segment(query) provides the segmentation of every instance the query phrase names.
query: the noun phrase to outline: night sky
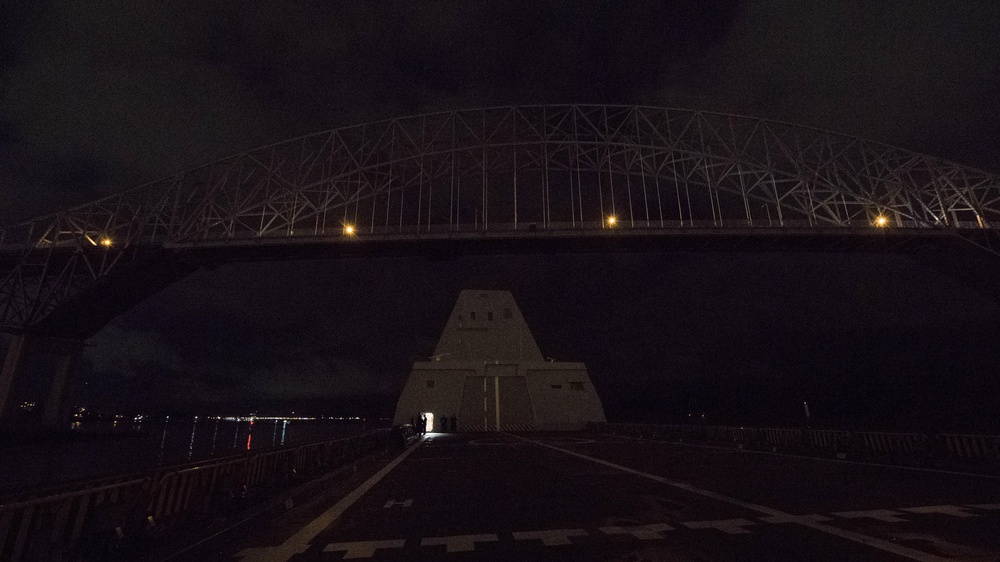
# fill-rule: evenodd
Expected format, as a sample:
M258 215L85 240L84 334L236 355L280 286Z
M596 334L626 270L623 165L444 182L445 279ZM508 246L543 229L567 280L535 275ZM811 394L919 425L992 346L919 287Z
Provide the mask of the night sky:
M161 3L49 1L5 4L0 24L0 224L15 222L108 194L243 150L327 128L436 110L528 103L630 103L725 111L787 121L881 141L997 172L1000 167L1000 7L992 2L890 1L876 2L681 1L537 2L224 2L207 0ZM817 425L1000 430L1000 305L929 266L894 254L771 254L581 255L246 264L201 271L124 314L91 339L81 365L79 403L109 410L194 412L271 411L390 414L411 362L428 357L461 288L512 289L546 356L587 362L611 420L672 420L706 417L707 422L802 424L801 401L809 400Z

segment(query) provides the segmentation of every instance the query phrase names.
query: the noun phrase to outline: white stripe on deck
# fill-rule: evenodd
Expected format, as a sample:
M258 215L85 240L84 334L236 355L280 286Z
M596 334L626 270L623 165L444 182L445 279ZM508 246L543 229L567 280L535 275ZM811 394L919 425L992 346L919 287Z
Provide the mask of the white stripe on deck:
M693 493L770 516L791 516L791 514L769 507L744 501L681 482L671 480L577 452L515 435L507 434L514 438L596 463ZM814 521L804 520L796 520L795 524L914 560L922 562L944 562L951 559L933 555L929 553L906 547L888 541Z
M796 523L814 521L814 522L831 521L832 518L817 514L808 514L806 515L770 516L758 518L765 523L775 524Z
M245 562L285 562L295 555L303 552L309 548L310 542L339 517L359 499L423 443L426 437L422 437L416 444L409 448L357 488L279 545L274 547L267 547L247 548L236 555Z
M751 532L743 527L756 525L755 523L746 519L738 518L733 519L705 521L682 522L681 525L693 529L716 529L728 534L748 534Z
M475 535L446 536L442 537L430 537L422 539L421 546L433 546L446 545L446 552L463 552L475 550L475 543L480 542L496 542L499 540L497 534L479 534Z
M363 541L341 543L335 543L327 545L323 550L327 552L347 551L342 559L370 558L374 555L376 550L380 549L395 548L401 548L405 546L405 539L399 540Z
M676 530L667 524L659 523L645 525L623 527L619 526L601 527L601 532L607 534L630 534L641 540L657 540L666 538L660 533Z
M906 522L910 521L896 516L903 515L897 511L886 509L877 509L873 510L832 512L834 516L853 519L863 518L892 523L901 522Z
M934 506L929 506L906 508L901 508L902 511L918 514L941 514L964 518L974 517L978 517L978 514L970 513L967 508L950 505L938 505Z
M585 529L552 529L550 530L519 532L514 532L512 537L516 540L529 540L536 539L541 540L542 544L546 546L551 546L568 545L572 544L568 537L580 537L590 535Z

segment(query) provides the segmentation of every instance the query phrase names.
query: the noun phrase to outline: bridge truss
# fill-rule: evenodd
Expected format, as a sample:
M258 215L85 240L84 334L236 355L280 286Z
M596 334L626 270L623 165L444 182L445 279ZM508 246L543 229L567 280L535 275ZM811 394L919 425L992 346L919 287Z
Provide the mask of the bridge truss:
M564 105L490 108L419 115L335 129L252 150L54 214L0 230L0 330L30 333L60 308L125 271L133 271L190 249L302 243L339 244L391 239L419 241L432 239L618 235L624 231L668 236L686 232L806 231L836 228L848 235L877 228L962 233L991 231L1000 225L1000 176L896 147L816 129L744 116L680 109L592 105Z

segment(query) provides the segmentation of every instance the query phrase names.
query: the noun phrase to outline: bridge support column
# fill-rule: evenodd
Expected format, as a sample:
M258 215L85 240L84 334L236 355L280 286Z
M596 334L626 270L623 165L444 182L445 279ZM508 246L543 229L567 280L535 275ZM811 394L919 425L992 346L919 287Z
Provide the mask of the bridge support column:
M35 336L23 334L15 336L9 346L0 375L0 418L14 418L19 417L12 401L19 387L35 387L31 393L42 392L39 383L46 379L48 390L41 401L42 413L41 422L44 426L59 427L69 418L71 404L69 400L76 367L84 346L83 342L78 340ZM21 381L25 376L36 377L37 382Z
M68 420L72 405L70 401L72 387L75 380L76 368L84 347L83 342L74 340L52 340L43 352L56 355L52 371L52 378L48 394L45 399L43 411L42 424L48 427L59 427Z
M8 348L0 375L0 420L9 415L8 404L10 397L12 386L17 374L21 371L24 364L28 349L29 337L24 334L15 335Z

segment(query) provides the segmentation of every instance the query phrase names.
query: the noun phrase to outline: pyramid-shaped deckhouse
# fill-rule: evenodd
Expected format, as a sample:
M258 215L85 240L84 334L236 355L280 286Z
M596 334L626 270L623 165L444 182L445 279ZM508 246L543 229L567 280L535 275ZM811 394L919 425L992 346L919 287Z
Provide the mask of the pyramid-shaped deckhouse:
M458 431L579 430L589 422L604 422L605 418L602 405L583 363L546 361L509 291L462 290L430 361L415 363L398 402L394 423L403 424L418 420L421 415L431 414L432 424L427 431L440 431L444 426L442 419L455 417Z

